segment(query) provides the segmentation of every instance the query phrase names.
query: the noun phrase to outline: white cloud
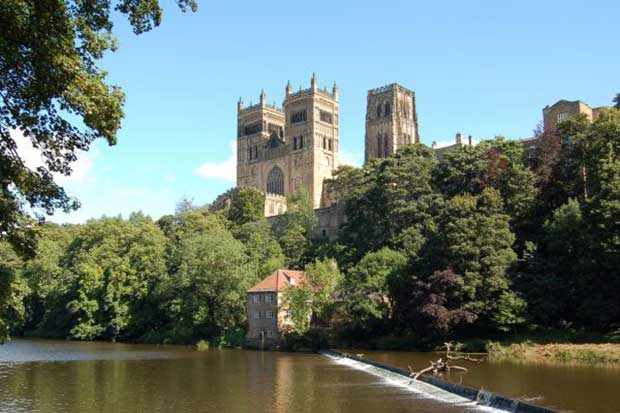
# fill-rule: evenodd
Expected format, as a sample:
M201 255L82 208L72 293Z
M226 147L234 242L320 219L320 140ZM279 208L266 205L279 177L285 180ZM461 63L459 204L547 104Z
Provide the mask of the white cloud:
M438 149L446 147L455 145L457 141L454 140L450 141L436 141L435 144L435 149ZM476 139L472 139L472 145L474 145L474 146L478 144L478 141ZM463 144L467 144L467 141L465 137L463 140Z
M70 183L76 183L80 184L84 182L92 169L94 156L92 148L90 152L79 152L77 155L77 160L71 165L72 171L71 175L67 176L57 173L53 173L55 181L60 185L64 185ZM16 143L17 147L17 151L20 157L27 167L33 170L45 164L40 150L34 147L29 139L23 136L21 131L15 129L10 131L10 134Z
M346 165L358 167L363 164L363 160L364 154L357 152L348 152L344 151L339 153L340 165Z
M231 143L231 149L232 151L230 156L227 160L219 162L208 162L204 163L194 170L194 174L198 175L206 179L225 180L223 181L235 182L236 180L237 147L236 140Z

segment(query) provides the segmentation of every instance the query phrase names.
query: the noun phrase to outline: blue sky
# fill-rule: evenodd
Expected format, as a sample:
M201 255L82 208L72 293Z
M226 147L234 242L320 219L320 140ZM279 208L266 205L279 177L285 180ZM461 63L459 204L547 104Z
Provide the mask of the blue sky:
M141 36L134 36L123 17L115 16L115 29L121 48L105 57L101 64L109 73L109 82L122 86L127 96L124 119L117 146L109 147L101 141L79 159L74 177L62 181L69 193L82 201L82 209L69 215L58 214L51 219L57 222L79 222L103 215L126 215L138 209L156 218L172 211L183 196L193 199L196 204L207 203L234 184L234 160L232 151L236 130L236 101L241 95L246 103L256 102L263 87L269 102L282 103L286 83L289 79L295 88L308 87L312 72L316 72L321 86L337 81L340 89L340 128L341 158L358 165L363 159L364 121L367 90L396 81L415 91L422 142L451 141L457 131L482 139L501 134L510 138L528 137L541 118L541 108L560 99L582 100L594 106L608 105L620 88L620 3L616 1L579 1L325 1L199 0L199 10L196 14L178 12L173 1L163 1L165 8L162 26Z

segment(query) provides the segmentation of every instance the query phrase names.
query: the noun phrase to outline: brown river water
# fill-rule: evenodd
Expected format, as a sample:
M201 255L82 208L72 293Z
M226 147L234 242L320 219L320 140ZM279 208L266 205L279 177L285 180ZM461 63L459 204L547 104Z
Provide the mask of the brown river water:
M37 340L16 340L0 346L0 412L206 412L302 412L332 413L408 412L433 413L497 412L489 408L476 406L424 387L413 388L405 381L383 376L343 361L316 354L262 352L238 350L211 350L200 352L190 347ZM449 378L470 385L518 396L543 396L537 403L585 413L620 412L620 368L488 363L472 367L469 374ZM401 366L426 364L433 354L388 352L366 352L366 357Z

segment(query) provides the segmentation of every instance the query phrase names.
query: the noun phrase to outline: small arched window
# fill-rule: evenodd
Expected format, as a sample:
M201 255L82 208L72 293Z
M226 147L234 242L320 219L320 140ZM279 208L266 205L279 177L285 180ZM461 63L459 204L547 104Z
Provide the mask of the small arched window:
M386 117L390 115L391 115L391 106L389 102L386 102L385 105L385 111L384 116Z
M377 118L380 118L382 114L382 106L380 102L377 106L376 115L377 113Z
M269 193L281 195L284 195L284 174L279 167L276 166L268 173L266 192Z

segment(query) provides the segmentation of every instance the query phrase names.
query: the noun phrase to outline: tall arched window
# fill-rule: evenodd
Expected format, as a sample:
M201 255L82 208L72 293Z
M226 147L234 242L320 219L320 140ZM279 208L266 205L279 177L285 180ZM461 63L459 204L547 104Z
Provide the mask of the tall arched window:
M391 106L389 102L387 102L385 103L385 107L384 116L386 117L390 115L391 115Z
M382 138L381 134L378 134L377 137L377 156L380 157L382 156Z
M376 110L377 118L380 118L382 113L382 106L380 102L377 106L377 112Z
M266 191L269 193L275 194L284 195L284 174L280 168L276 166L269 173L267 180L267 184Z

